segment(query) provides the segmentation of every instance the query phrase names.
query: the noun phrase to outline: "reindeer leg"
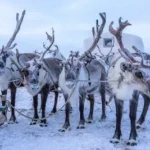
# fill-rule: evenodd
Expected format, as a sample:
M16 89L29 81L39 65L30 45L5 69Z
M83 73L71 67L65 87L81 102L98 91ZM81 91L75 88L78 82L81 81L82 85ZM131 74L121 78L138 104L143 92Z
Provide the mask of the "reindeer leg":
M17 90L14 84L12 83L10 83L11 99L11 104L14 108L15 106L16 94L16 90ZM15 111L11 106L11 116L9 122L9 124L19 123L16 121Z
M65 122L62 128L58 130L61 132L65 132L67 129L70 130L70 118L69 120L70 116L70 111L71 107L70 102L67 102L65 108ZM64 94L65 102L68 100L68 95L66 94Z
M5 106L6 104L6 102L7 90L1 91L2 93L2 106ZM3 112L3 115L6 116L6 114L7 113Z
M4 123L7 119L7 115L5 111L1 113L3 114L0 115L0 125L3 125ZM1 91L2 93L2 106L6 106L6 102L7 90Z
M106 110L106 104L105 91L105 83L101 83L100 94L101 94L102 106L102 112L101 121L105 120L106 118L106 112L105 114Z
M35 125L37 122L38 117L39 119L38 114L38 94L34 96L33 99L33 103L34 113L34 117L31 123L29 124L31 125Z
M45 117L45 113L46 103L49 91L49 85L45 85L42 90L41 93L41 100L42 106L41 104L42 110L42 119L40 125L41 127L45 126L46 128L47 124L46 119L44 119Z
M79 105L80 117L79 126L78 124L77 129L84 129L85 128L85 124L84 111L84 105L86 94L85 93L81 93L79 99Z
M110 139L111 144L112 143L116 143L114 144L119 143L119 141L121 137L122 133L121 135L121 123L123 108L123 100L116 99L116 96L115 98L116 112L116 126L115 133L111 141Z
M143 94L142 94L144 101L144 105L142 113L138 121L137 122L137 126L136 124L137 129L139 129L145 120L146 115L149 107L150 101L150 99L147 95Z
M94 107L94 95L92 94L87 96L89 97L88 98L90 102L90 110L89 115L87 121L87 123L92 123L93 119L93 115Z
M131 123L131 130L129 140L127 143L127 145L131 145L132 146L137 145L137 141L136 140L137 136L136 127L136 117L137 107L137 103L139 95L138 91L135 91L133 94L132 99L130 101L130 114L129 115Z
M59 92L58 91L54 91L55 95L55 99L53 108L51 112L52 113L56 113L57 109L57 104Z

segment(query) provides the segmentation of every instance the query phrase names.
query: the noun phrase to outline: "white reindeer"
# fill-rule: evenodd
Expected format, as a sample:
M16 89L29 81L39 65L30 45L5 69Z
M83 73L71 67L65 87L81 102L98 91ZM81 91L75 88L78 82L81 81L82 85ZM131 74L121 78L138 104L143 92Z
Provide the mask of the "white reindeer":
M23 55L21 53L17 59L16 55L12 50L17 44L15 43L14 45L13 43L21 27L25 14L25 9L22 13L22 15L19 19L19 15L17 12L16 17L16 25L15 30L10 39L7 43L5 47L4 45L0 51L0 88L2 92L2 105L5 105L6 101L7 89L10 88L11 92L11 104L14 108L15 105L16 89L17 84L21 84L22 82L23 81L21 72L18 70L16 64L18 64L19 61L23 61L23 62L31 59L36 56L34 55L36 54L31 54L27 53ZM9 123L13 123L17 122L16 120L15 113L13 108L11 108L11 116L9 122ZM4 111L2 114L4 116L6 115ZM4 123L4 119L1 123L2 124ZM12 64L12 59L14 63L15 62L15 65L13 62Z
M120 47L119 52L114 55L111 61L111 68L109 69L108 76L108 81L113 93L114 93L115 97L116 111L116 126L115 133L111 141L113 143L118 143L121 137L121 122L122 116L123 104L124 100L130 100L130 115L129 113L131 124L131 129L129 139L127 143L127 145L132 145L132 146L137 144L137 140L136 123L136 116L137 104L139 93L138 91L145 91L147 86L146 86L143 81L143 84L137 84L138 79L134 77L132 72L134 67L133 67L132 63L136 63L140 61L138 57L137 60L126 48L125 50L122 40L122 32L125 27L131 25L128 21L122 22L120 17L119 20L119 28L115 31L112 27L113 23L112 21L109 27L109 30L116 38ZM135 75L141 77L141 75L138 71ZM146 101L148 101L149 97L145 97ZM111 82L112 79L117 81L115 82ZM144 66L143 64L140 66Z

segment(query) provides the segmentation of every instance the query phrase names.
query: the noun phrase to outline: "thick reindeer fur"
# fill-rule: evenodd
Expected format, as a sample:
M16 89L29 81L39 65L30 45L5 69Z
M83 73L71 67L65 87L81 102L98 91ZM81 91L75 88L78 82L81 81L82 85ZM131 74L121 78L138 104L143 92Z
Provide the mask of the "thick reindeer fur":
M49 84L50 86L54 86L52 85L57 84L58 86L59 75L61 72L60 60L53 58L45 58L47 59L43 59L43 62L42 60L41 64L43 67L42 66L40 70L39 68L39 75L38 80L39 88L36 89L36 90L31 87L27 79L26 78L24 82L26 82L26 87L29 93L33 96L37 95L43 87L45 84ZM30 66L28 69L29 70L33 72L34 72L35 67L34 65L35 61L33 60L27 62L31 65Z
M145 84L145 86L142 86L136 82L134 77L132 73L133 72L126 71L122 71L120 65L123 62L129 63L123 58L118 59L120 56L119 52L118 54L117 52L112 59L112 64L115 61L117 62L113 65L111 67L108 72L108 81L113 93L116 95L117 99L124 100L130 100L132 97L133 91L136 90L143 91L143 89L147 88ZM123 77L122 81L119 81L119 80L121 76ZM116 61L117 59L119 60L117 61ZM113 80L115 81L112 81Z
M131 123L131 130L129 140L127 143L129 145L136 145L137 143L136 121L136 117L137 105L139 96L139 92L137 91L147 91L147 85L143 82L138 79L134 76L132 71L128 71L128 70L123 71L120 66L121 63L123 62L127 64L129 63L123 58L121 58L116 61L119 57L119 54L117 53L113 56L112 63L113 64L111 67L108 72L108 81L110 80L109 84L112 89L112 93L113 92L115 96L116 108L116 128L115 133L112 140L111 141L112 143L116 143L117 140L120 140L121 134L121 122L123 106L123 101L128 100L130 101L130 113L129 115ZM147 111L149 104L149 97L143 94L142 93L145 103L143 109L143 111L139 120L138 119L138 124L140 125L144 122ZM119 81L120 77L121 76L123 77L121 81ZM117 81L111 82L111 80L119 80ZM113 62L115 61L117 62L114 65ZM138 126L137 126L138 128L140 127Z

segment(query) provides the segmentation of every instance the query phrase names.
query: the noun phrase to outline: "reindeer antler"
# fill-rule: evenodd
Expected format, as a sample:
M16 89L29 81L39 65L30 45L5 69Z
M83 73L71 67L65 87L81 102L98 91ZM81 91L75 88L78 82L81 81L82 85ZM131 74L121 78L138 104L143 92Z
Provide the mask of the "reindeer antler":
M50 44L47 48L43 42L43 48L44 46L45 50L42 55L41 60L42 60L47 52L51 50L50 49L54 43L55 39L54 33L54 29L52 27L52 36L50 35L46 32L47 38L50 42Z
M22 13L22 15L20 19L19 18L19 13L16 14L16 27L14 32L12 36L6 45L7 46L3 46L2 51L4 51L2 52L7 51L14 48L17 44L18 43L14 43L12 46L12 44L14 41L16 37L16 36L18 33L21 27L25 14L26 11L24 10Z
M125 22L122 22L121 19L122 19L120 16L119 21L119 26L117 30L115 30L112 26L114 22L112 21L109 26L109 29L110 33L111 33L115 36L120 47L122 52L129 58L128 61L129 59L131 63L133 63L137 62L130 52L126 49L124 47L122 40L122 32L127 26L131 25L128 21L127 19ZM121 53L120 53L121 55L123 54ZM123 56L124 58L124 55Z
M102 20L102 22L100 26L97 19L96 22L96 31L94 27L92 27L92 34L94 38L94 40L91 46L85 51L90 52L96 47L96 46L100 38L103 31L104 27L106 23L106 13L102 12L104 13L99 13L100 16ZM79 58L81 59L84 57L82 56Z
M41 55L42 53L43 52L39 52L36 50L33 52L38 55Z
M124 22L121 21L122 18L120 16L119 21L119 28L116 30L114 30L112 26L113 24L113 22L111 22L109 26L109 30L116 38L121 49L119 49L119 51L122 57L126 59L128 61L134 64L137 66L138 65L140 67L146 68L150 68L150 66L149 65L145 65L144 62L143 57L143 53L138 49L134 46L132 47L142 59L142 61L140 62L135 59L129 51L125 48L124 47L122 40L122 32L125 28L126 27L130 25L131 25L127 20ZM134 63L139 63L137 64Z
M137 53L141 58L142 60L140 65L142 66L140 67L149 68L150 68L150 65L145 65L144 63L144 59L143 54L139 49L134 46L131 47L137 52ZM147 55L149 54L144 53Z

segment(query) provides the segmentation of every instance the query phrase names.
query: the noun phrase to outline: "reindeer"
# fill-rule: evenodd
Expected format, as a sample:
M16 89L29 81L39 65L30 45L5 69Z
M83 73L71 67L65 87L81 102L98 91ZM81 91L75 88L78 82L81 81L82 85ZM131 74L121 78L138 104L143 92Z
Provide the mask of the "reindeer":
M41 102L42 116L40 124L41 127L46 126L47 126L47 122L45 116L45 111L46 103L49 91L50 90L54 90L55 94L55 101L54 106L52 112L54 113L56 112L56 108L58 96L58 81L59 75L61 72L62 68L60 64L60 63L62 60L55 58L44 58L45 54L50 51L52 51L49 49L53 46L54 42L54 31L52 28L52 36L51 36L47 33L46 32L48 40L49 38L50 44L47 48L46 46L45 49L46 49L39 58L36 58L26 62L23 67L20 63L18 67L18 69L23 71L25 85L29 93L33 96L34 116L32 122L31 121L30 125L35 125L37 122L39 117L38 114L38 108L37 110L38 102L38 94L41 93Z
M13 32L12 36L7 43L5 47L4 45L0 51L0 86L2 94L2 103L3 107L6 103L6 99L7 93L8 88L10 88L11 94L11 104L14 108L15 104L16 90L18 86L18 85L22 84L23 81L21 72L19 71L14 63L12 63L12 59L15 63L16 64L18 64L18 62L22 63L26 61L28 61L34 57L35 57L35 54L28 53L20 54L18 58L17 58L15 53L11 50L14 49L17 44L15 43L13 44L14 41L21 27L25 14L25 9L22 13L22 15L19 19L19 13L16 14L16 25L14 33ZM15 109L11 108L11 116L9 122L10 123L17 123L14 110ZM3 124L6 119L6 115L4 111L2 114L5 118L1 124Z
M121 137L121 126L122 112L124 100L126 100L130 99L130 113L129 115L131 123L131 129L130 133L129 140L126 145L131 145L133 146L137 144L136 120L137 103L139 95L139 94L138 90L142 92L146 90L146 86L144 82L142 83L144 84L136 84L138 80L135 80L135 77L133 77L132 69L133 71L132 63L134 63L138 62L133 55L128 50L124 48L124 46L122 42L122 32L125 27L131 25L128 21L122 22L120 16L119 21L119 28L115 31L112 26L113 22L110 23L109 30L116 38L118 43L120 47L119 52L115 54L111 61L111 68L109 69L108 76L108 81L113 93L114 93L115 97L116 113L116 127L114 135L111 141L110 142L114 143L118 143ZM143 113L142 114L140 120L139 118L139 122L143 123L142 117L145 116L145 112L144 108L148 109L144 106ZM143 94L145 101L149 100L148 96L144 95ZM136 72L135 75L140 77L142 75L138 72ZM114 78L112 79L117 81L115 82L111 82L112 78ZM140 66L144 66L143 64Z
M80 119L78 127L77 126L78 129L85 128L84 107L84 103L86 95L87 95L90 100L90 111L87 122L91 123L93 119L94 99L94 93L98 92L101 94L102 102L102 114L101 118L102 120L106 118L105 109L105 83L101 83L100 81L104 81L105 79L106 74L104 66L97 60L92 58L91 58L90 62L85 62L82 57L79 56L79 52L72 52L70 55L69 59L64 63L63 64L63 69L60 75L59 80L59 85L61 88L65 98L66 103L65 116L65 122L63 126L59 131L63 132L70 128L70 121L69 117L70 105L72 98L76 101L79 99L79 103ZM106 14L104 13L100 13L101 19L102 17L102 23L100 27L98 24L98 19L96 22L96 29L97 35L95 34L93 43L87 51L88 52L89 52L95 48L99 40L104 28L106 21ZM94 28L92 28L92 31L95 32ZM76 97L73 96L75 95Z

